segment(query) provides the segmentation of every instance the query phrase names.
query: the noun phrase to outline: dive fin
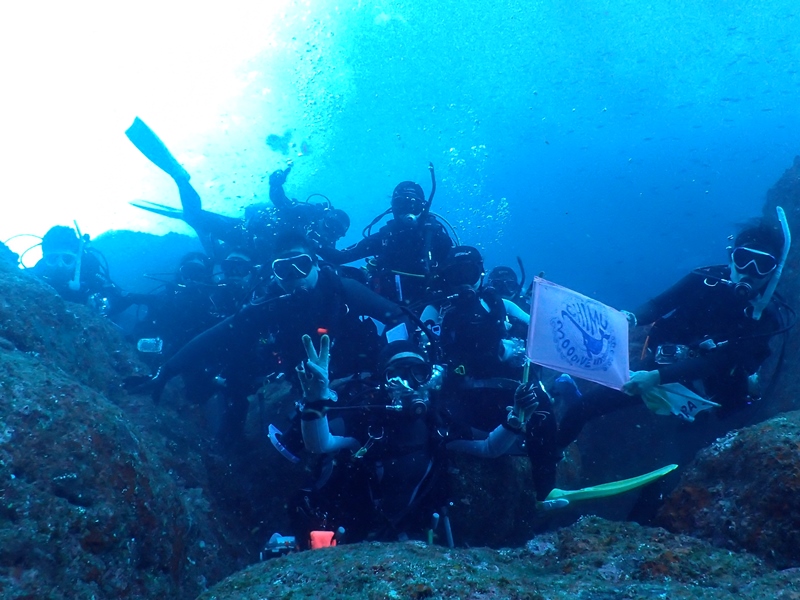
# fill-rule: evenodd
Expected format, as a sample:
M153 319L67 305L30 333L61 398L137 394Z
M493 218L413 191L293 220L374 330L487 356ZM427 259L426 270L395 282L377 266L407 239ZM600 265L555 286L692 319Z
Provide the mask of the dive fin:
M656 386L642 396L643 401L648 408L658 415L666 415L673 414L690 422L694 421L696 415L703 410L720 407L718 403L705 399L679 383L669 383Z
M157 214L171 218L184 220L184 213L182 210L159 204L146 201L133 201L129 203L135 207Z
M268 438L277 451L285 458L291 462L296 464L300 462L300 459L291 452L281 441L279 436L282 436L282 432L273 425L271 423L268 427Z
M677 468L678 464L672 464L662 468L636 477L575 490L563 490L556 488L551 491L544 502L538 503L547 509L560 508L574 502L617 495L643 486L664 476ZM566 500L566 504L557 501Z
M189 182L190 176L170 152L160 139L140 118L136 117L133 123L124 133L142 154L171 177L176 183L180 180Z

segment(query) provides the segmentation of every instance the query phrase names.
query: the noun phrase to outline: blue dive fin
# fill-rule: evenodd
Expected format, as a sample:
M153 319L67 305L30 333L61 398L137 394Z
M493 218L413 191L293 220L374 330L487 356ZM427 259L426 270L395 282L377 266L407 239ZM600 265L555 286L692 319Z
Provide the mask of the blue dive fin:
M184 220L184 214L182 210L159 204L146 201L134 201L129 203L135 207L157 214L171 218Z
M136 117L132 125L124 132L141 153L178 183L179 180L190 181L190 176L170 152L160 139L140 118Z

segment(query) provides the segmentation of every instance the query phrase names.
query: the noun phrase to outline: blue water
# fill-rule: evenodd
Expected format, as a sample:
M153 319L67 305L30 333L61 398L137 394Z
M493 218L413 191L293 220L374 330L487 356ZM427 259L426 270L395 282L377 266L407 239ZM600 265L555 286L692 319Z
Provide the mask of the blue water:
M266 198L265 174L292 159L295 167L285 189L298 198L320 191L350 213L354 225L346 241L357 241L362 227L387 206L392 187L401 180L415 179L429 189L427 162L434 162L439 183L433 209L457 227L462 242L480 247L489 267L522 256L529 275L544 271L547 277L621 308L633 307L696 266L724 261L727 238L743 220L760 214L765 193L800 151L797 138L800 49L800 10L790 1L534 1L444 2L296 2L286 10L274 35L278 44L242 66L244 92L230 107L225 136L207 139L209 171L192 174L204 187L208 207L229 213L251 200ZM267 147L265 138L291 131L293 146L286 156Z

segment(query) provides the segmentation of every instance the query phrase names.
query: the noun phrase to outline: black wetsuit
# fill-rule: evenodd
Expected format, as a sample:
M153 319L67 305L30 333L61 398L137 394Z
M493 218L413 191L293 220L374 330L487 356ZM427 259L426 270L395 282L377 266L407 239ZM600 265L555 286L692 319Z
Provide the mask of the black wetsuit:
M400 308L355 281L339 277L332 269L322 268L314 289L287 294L275 283L269 284L264 296L252 302L235 314L193 339L162 366L158 377L165 381L178 374L203 370L210 373L221 373L227 383L227 410L220 435L224 438L235 438L244 426L248 407L247 396L253 392L258 377L277 371L285 373L296 383L295 368L306 356L301 337L308 333L316 342L324 332L331 336L332 358L329 370L332 379L364 371L375 371L376 359L382 342L370 317L392 327L401 323L409 327Z
M182 219L195 230L207 254L217 260L223 260L228 253L233 250L241 250L252 252L251 243L251 237L246 228L243 220L203 210L200 196L188 181L176 180L178 186L183 210Z
M769 304L758 321L750 318L752 308L748 302L735 294L733 288L719 281L731 279L729 267L719 266L706 273L692 272L666 291L648 302L634 313L641 324L654 323L649 336L649 355L637 369L659 370L661 384L677 382L722 405L717 414L723 415L749 404L748 379L770 355L769 338L780 329L780 316L774 301ZM622 408L641 404L641 398L606 388L599 388L570 403L559 426L559 445L563 447L574 441L587 421ZM670 364L656 364L654 356L661 345L686 345L691 351L690 356Z
M477 292L466 286L447 296L444 300L434 303L441 316L439 344L446 361L453 368L458 368L464 375L475 378L496 377L514 377L522 372L518 369L511 368L500 361L503 340L509 337L506 325L507 315L502 297L493 288L483 288Z
M281 185L270 184L269 196L272 203L277 210L280 218L285 226L301 231L318 228L324 217L327 209L326 205L320 203L300 202L289 198Z
M442 402L452 421L476 430L473 435L481 431L487 433L507 418L507 407L514 404L514 393L522 377L523 370L520 363L503 362L500 357L503 340L509 338L506 309L502 297L494 288L483 288L478 293L469 288L449 296L438 307L442 316L439 343L447 369ZM556 419L549 401L541 404L529 422L525 438L525 450L529 457L538 499L543 500L555 485L556 465L563 455L556 447Z
M375 233L347 248L340 250L322 248L318 252L323 259L337 265L343 265L366 257L375 257L371 287L381 295L394 301L408 304L422 300L429 284L432 270L445 259L454 244L443 225L433 216L428 214L412 225L396 219L391 220Z
M374 369L377 339L373 322L367 317L371 317L391 327L406 322L402 309L353 280L339 277L332 269L322 268L317 285L311 290L302 289L287 295L276 283L271 283L263 297L250 303L237 313L196 337L163 366L162 375L167 378L177 375L187 366L202 362L221 365L241 362L261 343L275 347L286 374L292 374L296 365L307 357L300 338L306 333L316 341L323 332L331 335L333 352L330 370L332 379L364 370Z
M239 310L237 299L229 286L190 282L186 284L166 284L163 292L155 294L129 294L132 303L147 306L147 312L137 325L131 337L135 340L148 337L160 337L163 341L163 348L160 355L167 360L193 338Z
M419 524L414 522L420 515L420 509L424 504L434 510L444 504L444 498L436 494L430 495L433 490L444 491L438 487L444 465L442 439L437 436L433 409L416 414L407 407L402 412L388 411L380 407L391 403L386 393L373 387L374 393L361 394L355 400L341 393L339 402L351 406L374 406L364 410L330 410L329 417L331 430L340 435L351 436L363 443L372 440L362 458L340 458L340 465L329 481L317 481L318 491L315 495L316 502L333 520L332 525L346 527L349 541L359 541L368 537L392 541L405 529ZM297 522L300 528L309 526L301 521ZM328 458L322 457L322 465L326 464ZM431 513L424 511L426 518Z

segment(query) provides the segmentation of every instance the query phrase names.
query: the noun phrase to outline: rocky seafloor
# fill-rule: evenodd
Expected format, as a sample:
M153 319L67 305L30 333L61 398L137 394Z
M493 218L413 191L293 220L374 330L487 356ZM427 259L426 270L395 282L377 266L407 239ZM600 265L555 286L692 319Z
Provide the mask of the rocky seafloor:
M800 598L800 569L776 571L752 555L724 550L692 537L629 523L609 522L596 517L586 517L569 527L534 537L522 548L493 550L485 548L453 549L410 542L389 544L365 543L291 555L254 565L234 575L200 596L200 600L238 600L324 598L330 600L361 598L368 600L403 599L512 599L516 600L729 599Z

